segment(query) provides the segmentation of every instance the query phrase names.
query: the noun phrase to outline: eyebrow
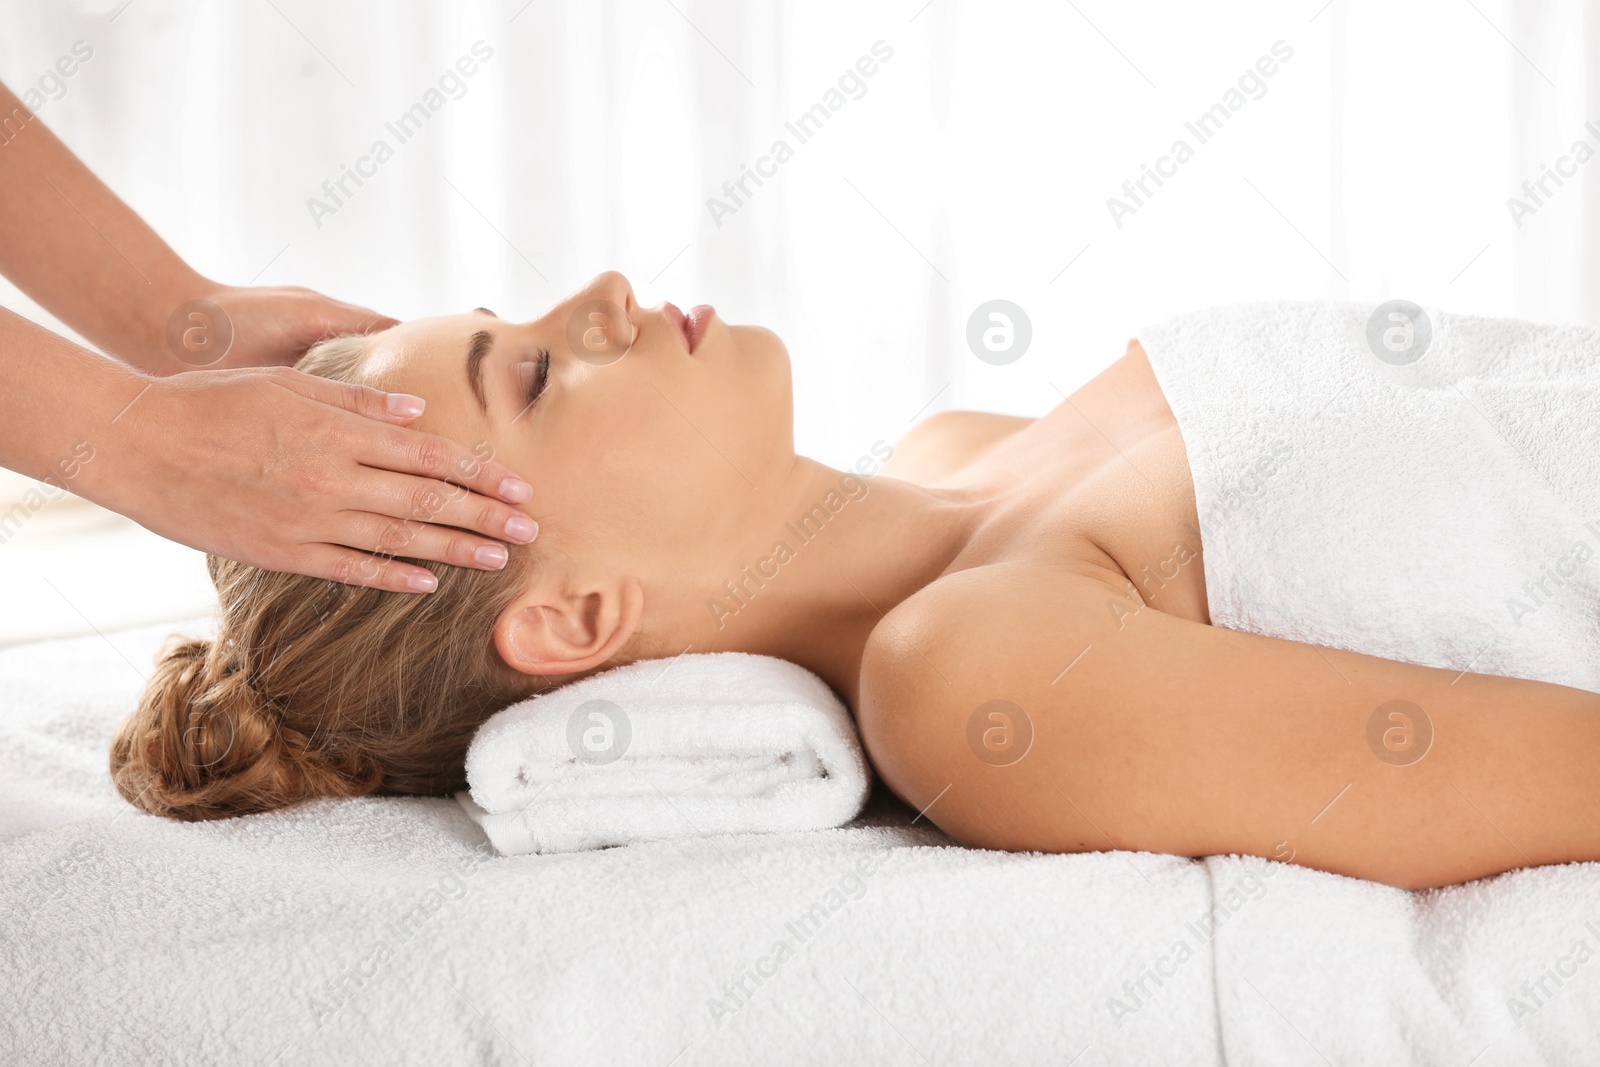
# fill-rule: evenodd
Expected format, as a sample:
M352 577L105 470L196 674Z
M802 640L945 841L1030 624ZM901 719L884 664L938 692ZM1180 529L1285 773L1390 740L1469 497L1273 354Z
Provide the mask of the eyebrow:
M495 313L488 309L483 307L474 308L474 313L487 315L491 317L498 317Z
M469 383L478 404L484 415L488 414L482 367L493 345L493 335L487 331L479 331L473 335L470 341L466 362L466 372Z

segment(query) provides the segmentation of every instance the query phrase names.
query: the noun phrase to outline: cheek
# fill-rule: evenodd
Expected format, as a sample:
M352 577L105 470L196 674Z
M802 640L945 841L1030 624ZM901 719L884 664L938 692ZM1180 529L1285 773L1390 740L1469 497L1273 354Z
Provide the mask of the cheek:
M718 453L728 449L717 437L723 430L677 398L677 407L648 386L643 393L620 396L615 393L595 404L568 405L558 426L552 419L538 451L547 470L534 484L547 484L551 493L570 503L577 520L598 523L660 524L725 490L726 480L740 478Z

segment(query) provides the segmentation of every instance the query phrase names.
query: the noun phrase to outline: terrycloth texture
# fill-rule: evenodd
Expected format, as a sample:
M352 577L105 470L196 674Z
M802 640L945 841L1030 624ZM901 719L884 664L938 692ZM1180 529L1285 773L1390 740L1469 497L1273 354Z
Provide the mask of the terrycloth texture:
M1429 311L1433 339L1419 359L1403 366L1377 359L1366 338L1373 305L1267 303L1218 308L1175 318L1138 334L1183 433L1196 488L1210 617L1216 625L1443 668L1542 680L1600 692L1600 334L1585 328L1549 326Z
M684 654L666 662L646 661L615 668L497 712L478 729L465 760L470 792L456 797L501 854L547 853L725 833L812 830L837 827L857 816L868 796L871 778L851 716L826 683L807 669L777 658L740 653Z
M1527 868L1458 886L1415 893L1290 865L1273 864L1269 887L1220 924L1213 945L1222 1045L1230 1067L1278 1067L1285 1064L1403 1064L1421 1067L1517 1067L1546 1064L1591 1067L1600 1055L1600 863ZM1206 861L1218 891L1217 914L1225 888L1246 878L1260 860L1213 856Z
M1106 999L1211 909L1205 864L1139 853L1050 856L964 850L890 798L876 797L863 817L838 830L702 837L559 855L496 856L456 803L444 798L363 798L193 825L134 812L116 797L105 767L113 725L132 707L167 626L0 651L0 1064L331 1064L789 1065L1069 1064L1220 1064L1211 961L1203 945L1159 990L1159 999L1117 1025ZM1573 1011L1599 1003L1574 990Z
M1419 359L1401 366L1377 357L1366 339L1374 305L1271 303L1212 309L1167 321L1138 335L1183 433L1194 479L1211 617L1216 625L1450 669L1543 680L1600 692L1600 338L1592 331L1428 311L1433 338ZM1403 1063L1448 1065L1597 1062L1600 1034L1595 956L1600 955L1600 864L1519 870L1468 885L1415 894L1275 863L1270 890L1249 898L1222 924L1214 943L1220 1028L1230 1064ZM1220 887L1248 861L1219 857L1207 861Z
M1600 1041L1600 934L1600 863L1523 870L1449 889L1413 893L1260 859L1220 857L1199 861L1131 852L1053 856L964 850L881 794L849 827L824 831L707 837L569 854L498 857L450 799L368 798L193 825L127 809L108 782L105 755L114 723L132 707L164 627L0 651L0 1063L11 1064L574 1064L877 1064L1222 1065L1424 1064L1441 1067L1591 1064Z

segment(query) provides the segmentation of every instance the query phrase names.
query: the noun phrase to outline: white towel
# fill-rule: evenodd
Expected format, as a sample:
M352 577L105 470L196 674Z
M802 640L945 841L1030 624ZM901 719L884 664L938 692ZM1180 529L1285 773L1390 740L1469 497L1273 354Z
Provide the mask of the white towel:
M1010 854L963 849L881 791L852 823L832 829L675 840L565 854L500 856L453 800L383 795L315 802L238 818L191 824L132 811L110 783L106 755L115 724L135 706L155 652L173 625L0 650L0 1065L134 1064L434 1067L460 1063L594 1065L833 1067L843 1064L1151 1064L1220 1067L1210 951L1205 947L1159 990L1161 1000L1118 1028L1104 1000L1211 905L1206 866L1183 858L1124 853L1072 855ZM1600 987L1572 988L1572 1012L1600 1013ZM1531 897L1499 899L1498 912L1526 915ZM1600 892L1598 873L1571 882L1570 893ZM1417 937L1425 941L1438 924L1420 912Z
M1441 668L1539 680L1600 692L1600 336L1595 330L1427 311L1427 346L1398 356L1368 338L1368 324L1392 322L1374 305L1280 302L1214 308L1169 320L1139 334L1184 437L1195 488L1210 613L1215 625Z
M565 852L645 841L732 833L813 830L840 826L859 814L870 788L870 775L849 713L826 683L805 668L771 657L739 653L710 653L647 661L619 667L501 710L481 726L468 751L466 768L470 791L456 798L501 854Z
M1368 323L1397 324L1372 304L1267 303L1202 310L1141 331L1140 338L1184 437L1194 481L1213 624L1442 668L1547 681L1600 692L1600 333L1426 310L1429 340L1419 355L1368 343ZM1583 967L1600 945L1600 917L1581 881L1600 876L1600 864L1580 863L1519 870L1449 889L1415 893L1293 866L1258 867L1254 858L1213 857L1213 949L1223 1054L1230 1063L1562 1064L1595 1062L1594 976Z

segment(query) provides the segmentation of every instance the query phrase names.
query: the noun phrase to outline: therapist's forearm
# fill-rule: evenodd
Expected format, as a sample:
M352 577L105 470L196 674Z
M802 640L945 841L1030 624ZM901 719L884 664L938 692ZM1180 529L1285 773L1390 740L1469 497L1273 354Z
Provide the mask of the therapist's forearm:
M111 464L89 462L96 456L126 450L129 425L120 416L153 379L125 365L85 349L13 313L0 308L0 428L0 465L95 500L100 477Z
M173 370L165 350L166 320L181 303L204 296L211 284L191 269L146 223L97 178L10 90L0 83L0 272L55 316L105 352L157 374Z

